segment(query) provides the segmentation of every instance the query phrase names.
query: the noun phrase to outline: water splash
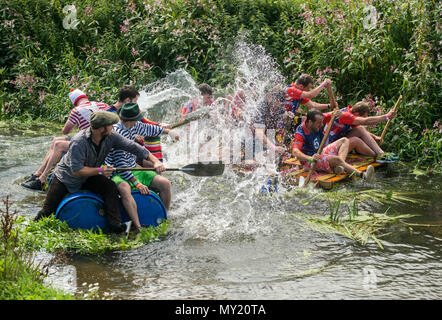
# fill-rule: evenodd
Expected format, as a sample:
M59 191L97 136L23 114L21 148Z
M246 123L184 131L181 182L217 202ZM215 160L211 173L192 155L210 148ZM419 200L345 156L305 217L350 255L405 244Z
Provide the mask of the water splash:
M271 196L263 196L259 194L261 187L266 181L268 171L276 169L267 166L241 177L228 168L222 177L205 178L188 176L184 174L166 174L173 186L173 197L172 206L169 216L175 229L180 228L179 236L186 240L204 239L213 241L241 239L245 237L252 237L256 234L268 234L274 232L272 220L279 214L284 214L281 197L277 195ZM177 130L184 139L174 144L169 138L163 138L163 151L166 167L183 166L191 160L188 155L195 155L191 149L198 153L198 160L214 160L219 158L219 144L225 136L230 137L234 131L236 135L233 139L241 139L258 111L257 107L264 97L263 92L270 87L283 84L285 80L278 71L276 63L266 52L262 46L248 44L242 36L235 42L232 59L236 69L235 81L226 88L224 93L216 92L213 106L208 118L193 122L185 128ZM156 82L143 88L139 102L142 109L148 111L150 117L157 121L173 124L179 117L179 110L186 101L199 95L199 91L192 77L184 69L179 69ZM242 119L237 122L231 115L231 98L240 91L244 93ZM190 126L198 127L197 136L187 136ZM212 137L209 143L204 139L208 136ZM210 159L209 152L214 158ZM198 151L198 143L201 147Z

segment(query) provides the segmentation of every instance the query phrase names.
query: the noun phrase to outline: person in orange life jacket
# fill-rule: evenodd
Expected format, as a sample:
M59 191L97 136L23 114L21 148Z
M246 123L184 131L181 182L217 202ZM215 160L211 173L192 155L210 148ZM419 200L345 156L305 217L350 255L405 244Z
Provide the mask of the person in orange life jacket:
M118 112L124 104L130 102L137 103L140 94L136 88L132 86L126 85L120 89L118 100L108 111ZM160 137L143 137L139 135L136 135L136 140L135 141L142 145L162 162L163 160L162 150ZM179 140L180 136L174 131L170 129L170 125L169 124L154 122L147 119L143 117L142 122L162 127L164 130L163 132L170 135L174 140ZM144 166L145 167L149 167L153 164L147 162L143 165L143 161L141 159L139 164Z
M343 115L334 121L328 140L328 144L344 136L350 139L350 142L359 154L374 156L381 156L384 152L377 143L381 138L369 132L364 126L367 125L375 125L393 118L396 116L396 112L392 109L387 114L376 116L369 116L370 104L364 101L358 101L352 108L352 106L342 109Z
M90 102L87 95L82 91L78 89L72 89L69 94L69 97L74 107L71 111L67 120L66 121L62 130L62 134L67 135L77 126L80 131L89 127L89 119L92 112L99 110L107 110L110 106L102 102ZM51 171L60 160L64 153L66 153L69 147L70 138L66 137L55 137L51 143L49 150L46 154L42 164L27 181L23 182L21 185L27 188L41 191Z
M202 99L202 102L199 98L195 98L191 100L184 105L181 110L181 120L185 119L186 115L197 110L198 109L200 105L205 106L210 106L213 102L213 91L211 87L207 84L202 84L198 86Z
M315 171L335 172L337 174L342 174L345 170L358 176L366 179L372 181L374 174L374 168L371 166L368 167L366 172L363 173L356 169L345 161L350 149L350 142L348 138L344 137L339 139L332 143L325 146L321 154L316 153L324 136L323 126L331 120L331 114L323 115L319 110L310 110L307 114L307 118L296 130L293 141L292 156L297 157L301 162L306 170L310 170L312 163L316 161ZM337 117L342 116L342 111L337 111Z

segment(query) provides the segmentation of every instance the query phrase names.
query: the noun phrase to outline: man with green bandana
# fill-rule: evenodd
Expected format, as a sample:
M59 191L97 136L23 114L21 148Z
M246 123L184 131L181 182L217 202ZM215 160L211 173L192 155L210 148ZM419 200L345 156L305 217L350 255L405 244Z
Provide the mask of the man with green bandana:
M123 206L133 222L136 229L141 228L137 212L137 206L132 194L132 190L137 190L142 194L150 194L149 187L159 190L159 196L168 211L170 207L171 195L170 184L169 180L157 174L153 171L124 171L116 174L112 178L116 185L120 194ZM124 137L135 142L135 136L140 135L146 137L158 137L165 131L162 127L141 122L143 116L137 103L126 103L118 111L120 121L114 127L115 131ZM107 165L120 168L134 168L137 164L137 157L134 155L122 149L115 148L110 152L105 161ZM156 162L161 162L155 157Z

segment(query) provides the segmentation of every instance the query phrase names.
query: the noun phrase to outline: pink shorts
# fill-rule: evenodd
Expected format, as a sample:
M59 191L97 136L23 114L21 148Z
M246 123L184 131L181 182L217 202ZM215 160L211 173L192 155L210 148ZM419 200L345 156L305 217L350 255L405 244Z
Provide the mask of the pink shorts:
M330 156L337 155L338 155L338 149L334 143L327 145L323 150L320 156L320 160L316 163L315 170L318 171L322 171L330 173L334 172L330 166L329 161ZM311 167L311 164L307 161L305 161L302 163L305 169L305 170L309 171Z

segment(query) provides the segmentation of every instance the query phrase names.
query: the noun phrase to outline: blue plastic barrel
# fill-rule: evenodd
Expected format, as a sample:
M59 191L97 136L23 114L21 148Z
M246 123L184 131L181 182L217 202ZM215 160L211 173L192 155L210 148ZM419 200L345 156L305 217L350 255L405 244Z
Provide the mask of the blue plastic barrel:
M108 225L104 216L103 201L101 197L89 191L80 191L66 196L59 205L56 211L56 218L62 221L66 221L70 228L77 229L91 229L95 231L106 229ZM142 195L137 190L132 193L137 204L138 214L141 226L156 226L161 223L164 219L167 219L167 212L160 198L153 192L149 195ZM122 222L126 222L130 220L121 203L120 207L121 211Z

